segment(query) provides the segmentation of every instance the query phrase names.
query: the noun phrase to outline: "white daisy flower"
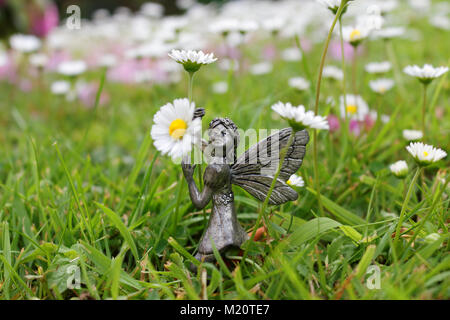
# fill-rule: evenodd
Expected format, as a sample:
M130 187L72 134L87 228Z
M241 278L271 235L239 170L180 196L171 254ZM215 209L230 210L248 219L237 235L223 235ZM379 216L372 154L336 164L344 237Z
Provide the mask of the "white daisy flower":
M349 118L361 121L363 121L370 111L367 103L363 99L360 95L346 94L346 101L347 105L344 105L344 96L340 95L340 106L341 118L345 118L346 113Z
M381 122L385 124L387 124L390 120L390 116L385 114L382 114L380 117ZM369 112L370 118L376 121L378 118L378 112L374 110L370 110Z
M200 141L201 133L201 118L193 119L195 107L193 102L189 106L189 99L175 99L172 103L168 103L162 107L155 115L153 119L154 123L151 130L151 135L155 146L163 155L167 154L175 160L180 158L189 153L192 149L192 145L196 144Z
M448 16L441 14L437 14L435 15L430 17L429 19L429 23L435 27L444 30L449 31L450 29L450 19Z
M132 49L131 54L133 54L138 58L153 58L155 59L164 57L169 49L168 45L163 43L162 42L158 40L153 40L155 41L150 41L142 44L136 48Z
M201 51L195 51L191 50L187 51L183 50L172 50L169 54L170 58L183 65L184 69L188 72L192 73L198 71L202 65L210 64L218 60L215 58L213 53L206 54Z
M364 28L369 31L375 30L379 30L381 29L383 25L385 20L381 14L381 10L380 7L375 4L368 7L365 14L361 14L356 17L356 25L360 28Z
M25 53L30 53L38 50L41 46L41 40L35 36L33 35L16 34L16 35L11 36L9 40L11 46L14 50Z
M373 74L380 73L384 73L388 72L391 68L391 63L388 61L385 61L381 62L376 62L368 63L365 67L366 72L371 73L375 73Z
M29 60L30 64L38 68L43 68L47 65L48 59L48 57L44 54L40 53L36 53L31 55L30 54Z
M430 83L433 79L437 78L449 71L448 67L441 66L441 67L434 68L433 66L429 64L425 64L422 68L416 65L410 66L405 67L403 71L407 74L416 78L423 83L426 84Z
M0 67L2 67L7 64L9 59L7 54L5 52L1 51L0 52Z
M420 140L423 136L423 132L419 130L414 130L404 129L402 133L404 138L409 141L413 141Z
M50 89L53 94L58 95L64 95L70 92L70 87L71 87L69 82L67 81L62 80L60 81L56 81L51 84L51 88Z
M302 77L293 77L288 80L288 84L290 87L300 91L303 91L309 89L310 85L310 82L304 78Z
M239 23L236 19L230 18L224 18L218 21L217 21L211 25L211 31L215 33L219 34L225 37L229 34L229 33L234 32L239 30Z
M379 30L375 30L373 33L373 38L378 39L390 39L400 37L404 35L405 31L406 30L402 27L387 27Z
M392 11L398 7L398 0L378 0L373 2L379 9L382 14L388 13Z
M233 71L237 71L239 68L239 61L234 59L233 60L227 59L223 59L218 62L218 65L221 70L228 71L232 68L233 68Z
M250 67L250 73L254 75L262 75L267 74L271 72L273 68L272 64L269 62L260 62L262 63L255 64Z
M370 88L375 92L381 94L383 94L390 90L394 85L395 83L393 79L379 78L381 79L371 80L369 83Z
M341 0L315 0L319 3L323 5L333 12L335 14L336 14L338 10L341 3Z
M106 54L102 56L101 57L98 62L98 66L100 67L109 68L116 66L118 61L117 62L117 57L113 54Z
M158 3L148 2L146 3L145 3L141 6L140 11L144 16L147 16L153 18L159 18L163 16L164 12L164 6Z
M409 0L409 5L413 8L417 10L428 10L431 6L431 1L429 0Z
M240 21L237 26L237 30L242 34L246 34L257 30L259 26L258 23L252 20L243 20L245 21Z
M313 111L305 111L305 107L302 105L295 107L290 103L286 103L278 102L271 107L273 111L279 114L284 120L288 121L289 124L294 130L299 131L308 128L329 130L329 125L327 119L321 116L315 115Z
M367 27L360 25L362 26L346 26L342 28L343 40L349 43L353 46L355 46L359 45L362 41L368 37L370 31Z
M294 47L290 48L288 48L282 51L281 56L284 61L300 61L302 58L302 56L301 52L298 48Z
M407 161L401 160L394 163L389 166L390 170L395 176L399 178L403 178L407 176L408 172L408 166L406 162Z
M262 25L263 29L272 33L273 34L277 34L286 24L286 20L279 17L273 17L275 18L271 18L263 20Z
M176 3L177 7L181 9L186 10L192 7L196 4L196 0L177 0Z
M433 146L425 144L421 142L411 142L409 146L406 147L407 151L412 155L415 160L419 165L424 166L431 164L440 160L446 157L447 153L441 149L433 147Z
M214 93L221 94L223 94L227 92L228 90L228 83L225 81L221 81L213 84L212 88Z
M290 186L303 187L305 185L304 181L302 177L295 174L294 174L290 176L290 178L285 182Z
M325 79L326 78L334 79L339 81L343 80L344 75L343 71L339 68L335 66L330 65L325 67L324 66L322 75Z
M67 76L77 76L83 73L87 70L87 66L85 62L81 60L74 60L70 61L65 61L59 64L57 70L60 74Z

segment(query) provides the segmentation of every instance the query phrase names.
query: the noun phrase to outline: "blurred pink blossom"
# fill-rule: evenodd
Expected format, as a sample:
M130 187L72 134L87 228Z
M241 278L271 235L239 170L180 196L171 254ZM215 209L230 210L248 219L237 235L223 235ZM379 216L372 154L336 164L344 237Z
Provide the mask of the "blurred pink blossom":
M9 83L15 83L17 79L17 71L11 54L8 54L6 63L4 65L0 66L0 79L3 79L8 80Z
M336 60L341 60L342 55L341 54L341 46L339 41L331 41L329 50L332 58ZM353 47L349 44L348 43L344 43L344 56L346 60L352 60L354 57L354 51ZM360 55L363 51L362 46L359 46L357 50L357 54Z
M276 58L277 52L277 48L273 45L268 45L263 48L263 52L262 55L264 60L273 60Z
M227 57L233 59L240 59L241 55L241 53L239 49L238 48L229 46L225 44L218 47L217 49L212 48L207 52L211 52L215 51L217 53L216 55L220 57Z
M313 46L311 41L310 40L306 38L302 38L301 40L300 38L300 43L301 47L304 52L309 52L311 51Z
M19 86L20 90L24 92L30 92L33 88L31 81L28 79L21 79L18 86Z
M350 132L352 132L354 135L359 136L361 132L361 125L359 121L355 120L350 120L349 126Z
M366 130L368 130L372 129L372 128L375 124L376 119L375 119L369 114L367 115L366 115L364 119L364 123Z
M77 91L78 96L80 100L86 107L91 108L95 106L95 101L99 84L91 83L87 83L89 84L84 84L79 87ZM100 96L99 105L100 106L104 105L109 102L109 96L106 92L102 92Z
M109 81L131 84L135 83L135 76L136 70L139 70L139 65L137 61L129 59L131 60L126 60L122 63L112 68L108 72L107 77Z
M330 114L327 118L329 125L330 129L330 132L335 132L339 130L340 128L340 122L338 117L334 115Z
M55 71L61 62L67 61L71 59L71 58L70 54L64 51L58 50L55 51L54 50L50 57L46 67L48 71Z
M43 11L34 12L31 17L31 32L36 35L42 37L46 36L51 30L58 26L59 21L59 17L58 10L55 4L49 3L44 9Z

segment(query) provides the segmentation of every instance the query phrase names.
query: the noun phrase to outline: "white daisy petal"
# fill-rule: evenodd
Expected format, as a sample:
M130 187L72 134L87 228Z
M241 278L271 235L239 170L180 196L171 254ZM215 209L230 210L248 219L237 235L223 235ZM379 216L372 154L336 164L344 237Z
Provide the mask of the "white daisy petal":
M195 106L194 102L189 105L189 100L185 98L183 99L175 99L172 103L168 103L162 107L154 116L154 124L151 130L151 136L154 141L154 145L162 154L171 156L173 160L180 158L189 153L192 149L192 145L199 142L201 137L201 119L197 118L193 121Z

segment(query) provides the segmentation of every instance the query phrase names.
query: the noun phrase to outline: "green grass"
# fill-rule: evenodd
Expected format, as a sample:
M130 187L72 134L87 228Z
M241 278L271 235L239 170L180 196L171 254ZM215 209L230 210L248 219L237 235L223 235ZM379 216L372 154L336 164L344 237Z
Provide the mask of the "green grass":
M377 109L377 97L368 87L369 76L362 69L367 62L387 59L383 42L371 42L358 62L358 90L373 109L392 116L389 123L348 139L340 133L319 132L319 179L325 215L320 217L313 180L312 149L310 144L300 173L306 181L306 188L300 188L298 201L269 209L268 237L252 245L245 260L235 252L228 257L217 256L218 264L200 263L197 274L189 271L190 263L199 264L192 256L205 226L203 213L194 209L181 176L181 168L166 157L157 154L149 135L153 115L163 104L187 95L187 77L177 85L167 86L154 85L128 86L105 82L103 90L112 97L108 105L88 110L77 102L67 102L38 89L26 94L3 81L0 88L0 124L2 128L0 155L0 299L68 299L72 298L117 299L446 299L450 298L449 187L442 182L449 177L448 158L425 170L425 182L414 189L410 202L406 204L404 228L397 248L393 248L394 234L407 186L415 171L412 159L405 150L406 142L401 135L402 129L419 128L421 92L417 81L400 73L408 95L402 97L397 86L382 99L381 109ZM215 116L229 116L241 128L281 128L287 124L274 118L269 106L280 100L313 108L314 92L297 93L287 88L287 78L298 75L305 76L303 63L288 63L276 61L273 74L258 77L243 73L232 76L230 91L224 95L214 95L209 88L213 81L228 79L228 74L213 65L202 68L195 80L193 97L197 105L206 109L203 128ZM422 21L416 21L424 37L420 42L396 39L393 43L400 69L409 63L446 65L448 48L447 34L435 30ZM449 81L445 77L429 86L428 134L424 142L450 151ZM252 229L262 204L235 187L236 203L239 220L247 230ZM324 80L319 114L338 113L337 108L326 105L326 97L340 95L340 86ZM390 175L388 165L400 159L406 159L411 169L404 183ZM371 290L366 286L367 268L374 264L380 268L380 289ZM306 56L307 66L315 80L322 45L318 44ZM244 49L246 58L257 62L262 43ZM81 281L79 288L67 289L67 282L73 275L72 270L79 270ZM296 45L293 39L272 43L279 48ZM101 71L88 73L87 78L101 81ZM433 232L441 234L437 241L426 241L425 237ZM439 119L434 112L439 107L445 115ZM181 197L178 209L176 195L181 187ZM209 278L206 283L201 273L206 271Z

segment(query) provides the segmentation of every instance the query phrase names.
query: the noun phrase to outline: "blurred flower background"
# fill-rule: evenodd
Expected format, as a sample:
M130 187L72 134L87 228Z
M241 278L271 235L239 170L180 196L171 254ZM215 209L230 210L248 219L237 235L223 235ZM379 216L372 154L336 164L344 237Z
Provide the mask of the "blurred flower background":
M430 298L448 299L449 200L450 90L448 75L450 40L450 2L442 0L261 0L221 1L180 0L154 1L128 0L0 0L0 179L0 298L161 298L324 299L363 298L367 299ZM208 286L186 268L207 221L209 210L198 212L192 207L178 164L169 159L182 156L214 117L230 117L240 129L307 128L311 136L302 166L289 180L300 199L266 211L256 250L249 250L250 264L231 272L209 263L208 267L214 273ZM248 232L253 229L262 205L235 187L237 216ZM370 290L362 285L369 261L382 269L382 290ZM67 290L65 268L70 265L81 266L87 275L79 290ZM205 109L204 119L191 120L195 107ZM240 263L240 255L226 260L229 268Z

